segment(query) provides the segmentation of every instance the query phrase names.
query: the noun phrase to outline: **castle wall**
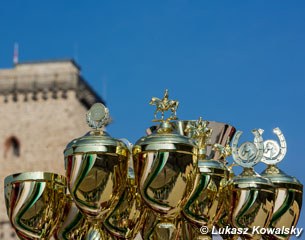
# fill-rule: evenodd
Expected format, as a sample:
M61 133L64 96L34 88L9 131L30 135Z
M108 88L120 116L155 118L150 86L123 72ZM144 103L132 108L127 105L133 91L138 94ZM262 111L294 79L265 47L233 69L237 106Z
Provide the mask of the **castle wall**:
M0 194L0 228L0 239L6 240L17 239L15 234L11 227L7 216L4 198L4 178L10 174L29 171L40 171L55 172L65 176L63 152L66 146L72 139L77 138L87 133L90 130L86 123L86 119L85 115L88 107L95 102L104 102L93 91L81 77L79 71L79 67L72 61L60 61L56 62L50 62L18 64L12 69L8 69L0 70Z

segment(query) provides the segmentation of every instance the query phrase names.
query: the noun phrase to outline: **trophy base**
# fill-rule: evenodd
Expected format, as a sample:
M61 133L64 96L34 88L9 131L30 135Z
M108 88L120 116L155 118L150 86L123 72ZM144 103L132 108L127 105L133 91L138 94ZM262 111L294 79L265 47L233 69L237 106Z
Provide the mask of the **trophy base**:
M184 220L182 226L182 239L191 240L213 240L212 235L209 231L205 226L200 226L196 224L191 224L191 223ZM208 230L207 231L207 232L204 231Z
M151 210L147 209L148 213L146 221L144 223L143 228L141 233L144 240L181 240L186 239L181 236L181 220L179 216L175 219L165 219L158 216Z

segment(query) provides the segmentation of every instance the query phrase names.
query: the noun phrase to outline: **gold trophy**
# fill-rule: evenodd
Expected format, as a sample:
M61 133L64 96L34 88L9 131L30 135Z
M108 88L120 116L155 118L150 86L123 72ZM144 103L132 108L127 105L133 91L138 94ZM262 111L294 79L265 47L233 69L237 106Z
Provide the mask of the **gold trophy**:
M132 155L130 153L129 163L127 183L126 187L123 193L120 197L120 199L118 203L113 209L109 216L105 219L104 224L105 228L110 232L112 236L117 239L134 239L137 234L139 233L142 226L146 217L146 211L136 185L135 182L135 176L134 172L132 159ZM131 152L132 149L132 143L124 141Z
M76 205L80 211L93 226L88 234L90 238L108 239L102 230L102 223L107 216L111 213L113 209L119 201L122 194L125 188L127 180L128 156L129 152L127 146L121 141L110 137L103 129L105 125L109 122L109 112L107 108L100 103L95 103L87 113L87 119L88 125L94 129L82 137L74 140L68 144L64 152L65 158L65 165L67 176L69 191Z
M41 172L28 172L11 175L5 178L5 201L8 215L11 223L17 234L20 239L34 240L39 239L50 239L59 222L61 219L65 202L66 182L65 177L53 173Z
M269 223L269 228L281 230L274 234L267 234L263 236L263 239L270 240L268 239L280 240L289 239L290 235L290 230L296 227L301 212L303 189L303 185L294 177L287 175L275 165L282 161L286 154L287 149L286 142L284 136L279 128L276 128L272 130L277 136L279 140L279 144L273 140L268 140L264 141L264 154L262 160L267 165L267 169L261 175L271 180L274 185L276 197L275 198L275 203L273 213L270 224Z
M209 133L209 140L205 147L205 160L212 160L208 163L215 163L217 168L223 169L223 168L227 163L226 158L231 155L230 141L235 133L236 129L232 126L228 124L219 122L211 121L206 121L206 127L211 130ZM220 211L222 215L217 223L215 223L215 227L224 227L229 225L229 221L228 217L229 213L230 201L231 196L229 187L227 184L230 175L233 171L228 172L228 170L225 170L225 179L221 183L221 198L216 200L224 201L221 204L219 201L219 206L224 205L224 209ZM193 132L186 129L188 129L190 125L196 125L197 120L177 120L173 123L176 131L182 135L187 136L192 138ZM185 220L184 223L184 235L186 239L193 239L194 233L198 235L200 230L197 226L191 224ZM158 127L154 126L147 130L148 134L152 132ZM225 239L234 239L234 236L229 236ZM219 218L217 213L217 218L213 218L214 222ZM201 234L200 237L204 239L204 234ZM214 168L210 164L209 168ZM203 222L201 226L206 226ZM225 235L221 234L223 237L227 237Z
M275 194L273 185L270 180L262 177L253 170L253 166L257 164L262 158L264 150L263 148L262 129L252 131L255 137L254 142L245 142L239 147L237 145L242 132L238 130L233 139L232 146L232 155L235 162L244 168L243 172L239 175L234 177L229 184L232 184L232 192L231 190L232 199L230 213L231 213L230 220L232 225L237 229L241 229L241 231L236 234L240 234L243 239L261 239L259 228L265 228L269 226L273 210Z
M143 226L142 237L145 239L162 240L179 239L181 234L180 227L181 210L187 199L192 188L193 178L196 171L196 166L197 162L194 142L191 139L176 133L174 131L171 121L176 119L176 110L179 102L168 99L168 92L166 89L163 99L153 98L149 104L156 105L155 120L161 123L158 129L152 134L138 140L133 149L133 156L136 182L143 200L146 205L149 209L146 224L151 226ZM166 119L164 113L170 109L171 115ZM156 119L157 112L161 112L161 119Z
M183 214L186 220L184 226L184 239L212 239L212 229L214 224L217 223L223 211L225 193L224 188L228 171L222 162L211 159L207 159L207 155L206 150L208 145L210 145L210 138L212 133L212 129L208 128L208 122L204 121L200 118L198 121L189 123L184 131L189 132L191 137L197 140L198 152L198 169L199 169L194 182L194 188L183 210ZM214 152L223 152L224 157L229 154L225 152L225 146L215 144ZM208 231L204 232L200 231L202 226L207 226Z
M231 213L230 214L231 209L232 197L232 191L233 187L230 183L231 181L235 176L233 171L233 167L238 165L234 163L228 166L227 167L228 172L227 170L228 175L226 176L226 180L223 186L224 191L224 195L223 200L224 208L220 217L219 221L214 225L218 230L221 229L225 229L227 228L232 229L235 227L231 224L230 219L230 217ZM238 235L224 232L225 231L218 231L219 235L225 240L236 240L240 237Z

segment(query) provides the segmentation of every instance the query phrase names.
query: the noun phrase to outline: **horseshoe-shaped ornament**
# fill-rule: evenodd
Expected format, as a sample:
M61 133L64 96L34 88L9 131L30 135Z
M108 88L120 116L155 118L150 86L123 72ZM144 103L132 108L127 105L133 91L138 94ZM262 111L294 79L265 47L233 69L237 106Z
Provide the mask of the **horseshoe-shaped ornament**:
M232 143L232 155L235 162L239 165L245 168L251 168L259 162L260 162L263 156L264 150L263 139L261 135L263 131L262 129L253 129L252 132L254 136L254 143L249 141L242 143L240 147L238 147L238 143L240 138L242 134L242 131L237 131L233 138Z
M287 150L287 146L285 138L283 134L279 128L278 127L273 129L273 133L276 134L279 140L279 145L277 141L272 140L268 140L264 141L264 153L262 158L262 162L269 165L274 165L282 161L286 154Z

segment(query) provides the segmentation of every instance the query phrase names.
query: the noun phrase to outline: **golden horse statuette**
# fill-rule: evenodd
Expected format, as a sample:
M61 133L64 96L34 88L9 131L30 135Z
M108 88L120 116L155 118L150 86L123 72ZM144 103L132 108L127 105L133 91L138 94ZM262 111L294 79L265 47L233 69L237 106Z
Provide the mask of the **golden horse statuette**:
M166 122L177 119L176 113L177 107L178 109L179 102L175 100L169 100L168 90L166 88L164 95L165 96L161 99L160 99L156 97L152 97L152 98L149 104L152 105L156 105L156 109L154 113L154 122ZM164 119L164 113L169 110L171 111L171 113L170 117L165 120ZM157 113L160 112L161 112L161 119L157 119Z

